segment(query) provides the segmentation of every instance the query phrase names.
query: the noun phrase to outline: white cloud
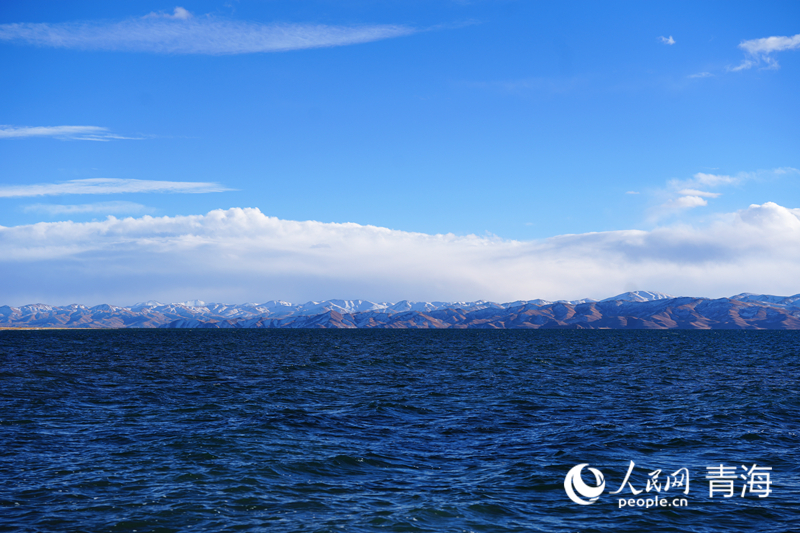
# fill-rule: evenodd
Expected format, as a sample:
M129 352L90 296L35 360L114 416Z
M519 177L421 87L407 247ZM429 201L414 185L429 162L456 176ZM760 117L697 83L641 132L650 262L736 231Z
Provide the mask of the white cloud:
M657 221L685 210L708 205L707 198L719 198L723 193L706 190L729 186L740 186L748 181L755 180L773 179L788 174L800 174L800 170L789 167L783 167L766 171L762 170L751 172L741 172L734 176L698 172L689 179L681 180L675 179L669 180L665 189L656 191L657 195L661 197L662 204L650 209L648 217L651 221Z
M693 178L694 179L683 183L690 184L694 184L712 187L724 185L731 185L739 183L742 181L742 177L733 177L725 175L719 175L704 173L696 173Z
M195 17L179 6L172 15L152 13L144 17L113 23L104 22L44 23L13 23L0 25L0 41L18 42L47 47L99 50L122 50L161 53L222 55L281 51L346 45L369 42L412 34L418 30L407 26L391 25L337 26L317 24L267 24L216 19L212 17Z
M142 18L162 18L180 20L186 20L191 19L193 15L189 11L182 7L175 7L173 14L171 14L160 12L158 13L152 12Z
M98 141L107 141L119 139L128 139L139 140L143 137L128 137L115 134L110 132L107 128L95 126L49 126L27 127L18 127L7 125L0 125L0 139L35 137L54 137L64 139Z
M659 38L660 42L661 42L668 45L674 45L676 41L674 40L672 36L670 36L667 38L660 36Z
M82 214L120 215L131 214L141 214L152 212L153 209L138 203L122 201L112 201L110 202L101 202L88 204L72 205L46 204L32 204L23 207L23 211L27 213L43 213L52 216Z
M721 194L705 191L701 191L699 187L710 188L740 184L744 180L752 178L754 173L741 173L736 177L698 172L689 179L683 180L673 179L668 182L669 189L680 194L686 194L709 197L717 197Z
M25 185L14 185L0 186L0 198L46 196L73 194L105 194L128 193L206 193L227 191L232 190L215 183L207 182L181 182L129 179L97 178L90 179L72 180L60 183Z
M696 173L691 179L683 180L674 179L669 181L666 190L657 193L666 199L662 203L650 210L648 218L652 221L656 221L690 209L707 206L708 202L705 198L718 198L722 193L708 191L703 189L736 184L740 182L742 178L735 178L730 176L701 173Z
M56 304L70 302L127 304L151 298L175 302L199 297L207 301L241 302L280 299L296 302L337 297L369 299L375 301L489 299L499 301L538 298L605 297L632 285L674 294L721 296L746 291L793 295L800 272L800 210L767 203L723 216L707 227L671 226L648 231L631 230L559 236L542 241L513 241L492 237L419 234L350 223L297 222L269 217L254 209L219 210L196 216L125 218L86 223L60 222L0 228L0 275L4 281L4 303L17 305L37 301Z
M702 72L694 74L688 76L689 78L693 78L693 79L697 78L701 78L714 77L712 76L714 75L709 72Z
M773 170L773 173L777 175L795 174L799 174L800 176L800 169L798 169L790 167L781 167Z
M744 41L738 46L750 54L767 54L778 51L790 50L800 48L800 34L790 37L784 37L778 36Z
M680 210L703 206L706 206L708 202L703 197L693 195L683 196L670 200L661 207L671 210Z
M791 37L785 36L775 36L764 38L743 41L737 46L745 52L746 57L741 64L730 70L737 71L748 69L765 63L766 68L778 69L779 65L773 54L777 52L796 49L800 48L800 34Z
M678 194L683 195L713 198L719 197L722 193L717 193L705 191L694 189L683 189L679 191L678 190Z

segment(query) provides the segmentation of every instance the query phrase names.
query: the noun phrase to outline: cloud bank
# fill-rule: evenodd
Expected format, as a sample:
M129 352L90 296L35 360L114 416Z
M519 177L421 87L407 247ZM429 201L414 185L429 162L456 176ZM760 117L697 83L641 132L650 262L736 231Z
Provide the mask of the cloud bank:
M180 182L149 180L102 178L93 178L89 179L73 180L60 183L0 186L0 198L47 196L74 194L105 194L128 193L201 193L222 192L231 190L216 183L206 182Z
M0 41L47 47L93 50L109 50L177 54L196 54L225 55L282 51L351 45L408 35L417 32L415 28L399 25L338 26L317 24L266 24L250 22L222 20L207 16L194 18L185 8L177 7L172 15L152 13L144 17L117 22L15 23L0 25Z
M107 128L95 126L50 126L28 127L18 127L7 125L0 125L0 139L39 137L52 137L64 139L98 141L107 141L119 139L139 140L143 137L128 137L115 134L111 132Z
M20 305L35 302L128 305L143 300L182 301L195 298L233 303L277 299L299 302L332 298L361 298L374 301L423 300L477 300L513 301L518 299L604 297L634 286L673 294L717 297L746 291L779 294L795 294L800 273L800 211L768 202L720 217L715 223L703 227L673 226L647 231L631 230L560 236L541 241L514 241L491 237L413 233L351 223L298 222L266 216L256 208L217 210L205 215L114 219L90 223L58 222L0 228L0 273L5 285L2 304Z

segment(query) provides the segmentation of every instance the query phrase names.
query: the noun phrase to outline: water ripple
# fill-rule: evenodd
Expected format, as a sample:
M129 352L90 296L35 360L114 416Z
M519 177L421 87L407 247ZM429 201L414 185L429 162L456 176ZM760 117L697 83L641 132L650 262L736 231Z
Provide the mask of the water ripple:
M794 332L692 331L477 331L120 330L114 331L2 331L0 342L0 531L264 531L653 531L788 531L794 527L800 484L800 372L800 334ZM692 482L688 508L618 508L617 499L606 492L596 504L581 507L568 500L563 487L567 470L584 462L603 470L609 491L618 489L630 461L636 462L633 484L643 490L649 471L690 468ZM772 466L772 494L709 498L705 468L718 464Z

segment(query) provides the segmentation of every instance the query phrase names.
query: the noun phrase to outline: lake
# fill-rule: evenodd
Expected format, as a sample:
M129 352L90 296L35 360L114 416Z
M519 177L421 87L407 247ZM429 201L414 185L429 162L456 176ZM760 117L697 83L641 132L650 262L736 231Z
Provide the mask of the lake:
M78 330L0 331L0 531L381 531L458 531L517 532L540 531L786 531L800 522L800 332L773 331L245 330Z

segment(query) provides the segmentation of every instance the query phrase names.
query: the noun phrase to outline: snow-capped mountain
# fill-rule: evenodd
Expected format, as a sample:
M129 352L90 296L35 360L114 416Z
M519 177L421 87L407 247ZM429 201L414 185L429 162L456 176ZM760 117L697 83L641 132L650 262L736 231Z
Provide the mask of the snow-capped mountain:
M768 295L758 295L751 293L742 293L730 297L730 299L745 302L754 302L765 303L777 306L789 308L800 308L800 294L788 297Z
M653 301L665 299L672 299L676 297L659 292L641 291L635 291L623 293L613 297L607 298L600 301L623 301L640 302Z
M789 297L746 293L719 299L680 297L649 291L632 291L598 301L591 299L553 301L538 299L499 303L480 300L471 302L415 302L404 300L396 303L338 299L297 304L278 300L256 303L235 304L213 303L197 300L166 304L153 300L126 307L103 304L91 307L77 304L62 306L35 304L18 307L0 306L0 327L126 328L159 327L186 328L200 327L231 328L335 327L360 328L595 328L800 329L800 294Z

